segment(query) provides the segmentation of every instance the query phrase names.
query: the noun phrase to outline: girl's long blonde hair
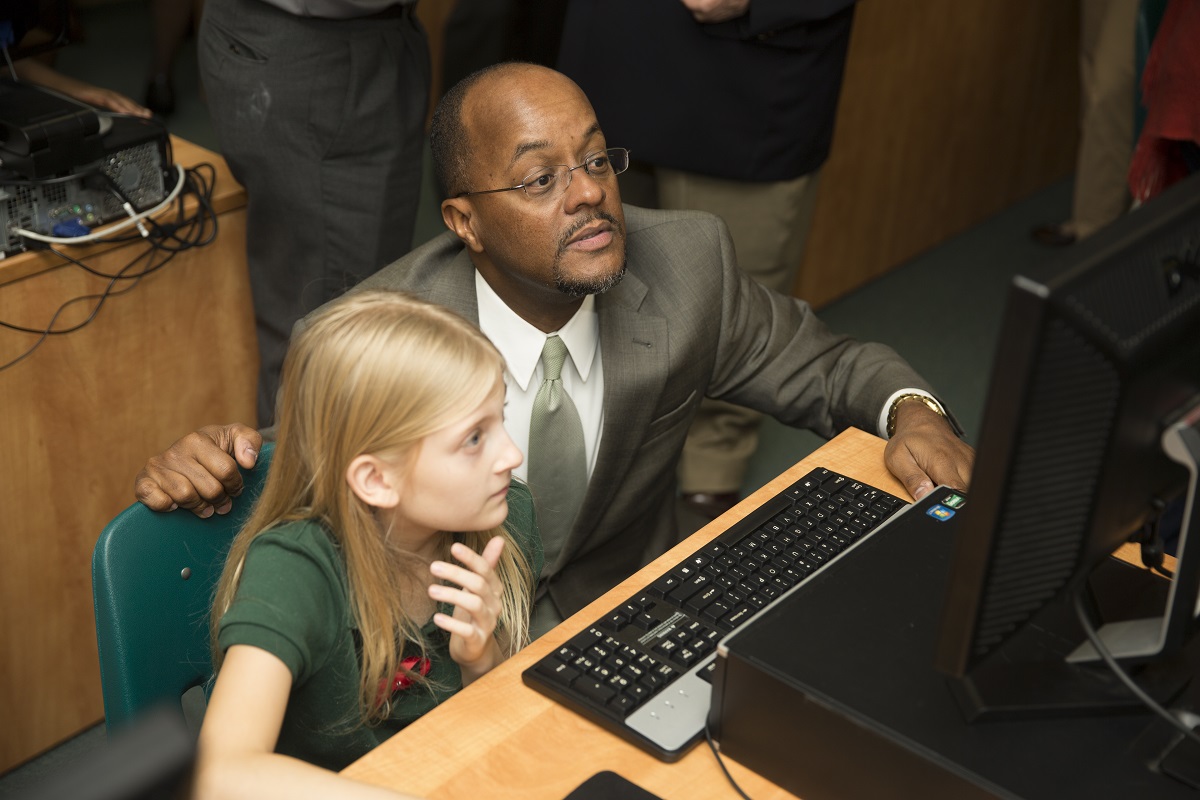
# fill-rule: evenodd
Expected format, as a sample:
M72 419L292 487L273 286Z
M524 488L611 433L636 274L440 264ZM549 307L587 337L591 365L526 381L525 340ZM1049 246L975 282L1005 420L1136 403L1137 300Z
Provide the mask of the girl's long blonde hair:
M277 415L277 443L266 484L245 526L235 538L217 588L211 620L213 663L218 668L223 657L216 640L219 622L233 601L247 549L256 536L288 520L313 519L323 524L338 544L345 564L352 610L362 639L359 718L368 725L385 719L390 713L389 693L379 690L400 668L400 661L422 645L421 621L407 613L400 599L431 581L422 562L389 540L370 507L352 492L345 477L350 462L360 454L379 454L412 465L423 438L477 408L503 378L503 357L480 331L453 312L398 292L372 290L349 294L318 312L292 341L284 363ZM450 560L449 547L454 538L479 552L493 535L507 539L497 571L504 587L503 607L496 633L511 654L526 643L534 580L531 567L510 531L503 526L491 531L457 532L444 540L440 559Z

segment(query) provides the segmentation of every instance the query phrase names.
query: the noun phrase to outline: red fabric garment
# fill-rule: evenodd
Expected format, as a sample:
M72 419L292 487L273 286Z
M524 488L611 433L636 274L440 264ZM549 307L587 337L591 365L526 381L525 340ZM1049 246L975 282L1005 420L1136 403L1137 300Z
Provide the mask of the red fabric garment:
M1146 118L1131 159L1128 186L1134 199L1143 202L1185 176L1188 172L1177 152L1177 142L1200 142L1200 0L1170 0L1154 37L1141 78L1142 101L1146 111Z

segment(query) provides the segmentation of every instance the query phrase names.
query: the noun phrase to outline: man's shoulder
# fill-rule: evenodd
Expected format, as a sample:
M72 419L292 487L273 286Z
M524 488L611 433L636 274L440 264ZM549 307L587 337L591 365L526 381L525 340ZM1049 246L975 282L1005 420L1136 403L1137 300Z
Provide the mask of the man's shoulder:
M719 217L709 212L696 210L654 209L625 204L624 209L627 231L631 236L635 234L656 235L671 235L686 231L706 228L715 230L719 226L725 224Z
M713 273L720 270L725 248L723 242L729 240L728 228L721 218L709 212L690 210L662 210L625 206L628 249L628 269L634 274L649 272L654 274L653 283L674 272L688 273L694 276L699 272L709 272L705 265L710 265Z

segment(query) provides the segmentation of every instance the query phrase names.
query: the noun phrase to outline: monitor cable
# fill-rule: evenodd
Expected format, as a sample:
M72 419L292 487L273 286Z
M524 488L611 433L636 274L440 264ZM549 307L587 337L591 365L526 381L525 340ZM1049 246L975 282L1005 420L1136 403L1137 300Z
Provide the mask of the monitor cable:
M1150 710L1165 720L1195 744L1200 745L1200 735L1180 718L1163 707L1152 698L1134 681L1102 642L1084 608L1081 593L1075 592L1073 599L1073 604L1079 622L1093 647L1116 677Z

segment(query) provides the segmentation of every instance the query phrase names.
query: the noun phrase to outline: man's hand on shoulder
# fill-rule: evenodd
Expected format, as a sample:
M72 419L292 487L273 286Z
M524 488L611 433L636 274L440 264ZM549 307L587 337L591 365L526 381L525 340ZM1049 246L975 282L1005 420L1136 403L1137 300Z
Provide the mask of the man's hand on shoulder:
M178 440L166 451L151 458L135 479L135 497L154 511L169 511L179 508L187 509L201 517L227 513L232 505L232 499L241 493L243 485L238 466L249 468L254 467L262 441L262 435L248 426L236 423L225 426L207 426Z
M942 484L964 491L968 489L975 456L974 450L957 436L948 420L918 401L899 404L896 415L895 432L885 448L885 461L889 469L904 485L915 500L920 500L936 486Z

